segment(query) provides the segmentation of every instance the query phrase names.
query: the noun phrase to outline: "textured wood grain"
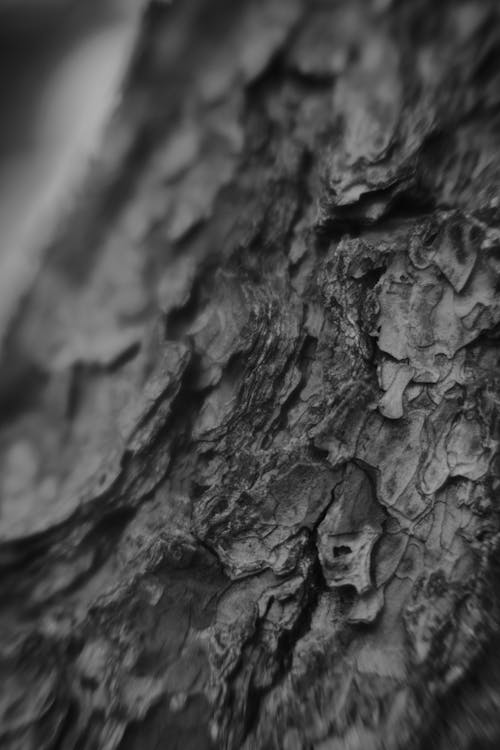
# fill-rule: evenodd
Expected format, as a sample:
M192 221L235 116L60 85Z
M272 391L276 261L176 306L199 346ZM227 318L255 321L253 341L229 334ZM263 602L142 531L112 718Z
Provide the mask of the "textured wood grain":
M498 551L498 288L500 268L499 18L496 2L337 2L189 0L169 5L151 4L144 24L141 51L94 177L50 249L47 260L8 335L1 378L1 745L6 748L111 749L190 748L343 750L496 747L500 739Z

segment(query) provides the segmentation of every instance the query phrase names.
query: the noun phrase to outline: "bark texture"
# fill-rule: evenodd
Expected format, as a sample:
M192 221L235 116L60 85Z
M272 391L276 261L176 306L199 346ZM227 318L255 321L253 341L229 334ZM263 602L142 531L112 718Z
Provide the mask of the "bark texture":
M35 284L22 302L5 342L1 374L0 743L3 748L71 750L235 749L330 750L492 748L500 743L500 645L498 464L500 211L500 31L497 2L235 0L186 0L150 8L122 103L72 215L54 239Z

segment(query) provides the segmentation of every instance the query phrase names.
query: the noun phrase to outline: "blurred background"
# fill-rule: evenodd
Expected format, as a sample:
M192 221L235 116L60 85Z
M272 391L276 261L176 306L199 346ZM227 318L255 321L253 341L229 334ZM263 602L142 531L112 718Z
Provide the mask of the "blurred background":
M0 298L9 297L9 288L20 273L19 267L26 264L27 245L33 242L34 233L41 241L45 226L57 214L58 204L67 201L72 182L95 146L102 127L117 102L119 86L129 59L136 29L141 0L0 0ZM0 312L8 306L3 302Z

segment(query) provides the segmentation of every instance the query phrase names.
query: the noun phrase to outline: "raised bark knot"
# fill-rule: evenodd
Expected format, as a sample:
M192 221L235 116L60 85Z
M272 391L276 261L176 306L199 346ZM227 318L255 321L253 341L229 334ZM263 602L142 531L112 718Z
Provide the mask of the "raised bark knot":
M363 470L354 464L349 464L340 483L335 489L335 496L317 530L317 542L318 554L327 586L331 588L344 587L351 587L355 589L359 600L365 603L369 600L381 600L371 574L373 553L375 544L381 535L384 512L374 497L373 489L369 478Z

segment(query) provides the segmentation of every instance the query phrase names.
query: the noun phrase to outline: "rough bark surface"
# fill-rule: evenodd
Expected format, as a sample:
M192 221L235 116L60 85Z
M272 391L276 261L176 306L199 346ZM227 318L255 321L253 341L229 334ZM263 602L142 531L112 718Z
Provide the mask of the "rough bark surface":
M77 206L51 246L34 285L22 302L4 345L1 375L0 746L35 750L258 748L337 750L498 747L500 687L498 459L500 212L500 31L497 2L301 2L297 0L186 0L167 6L151 5L122 103Z

